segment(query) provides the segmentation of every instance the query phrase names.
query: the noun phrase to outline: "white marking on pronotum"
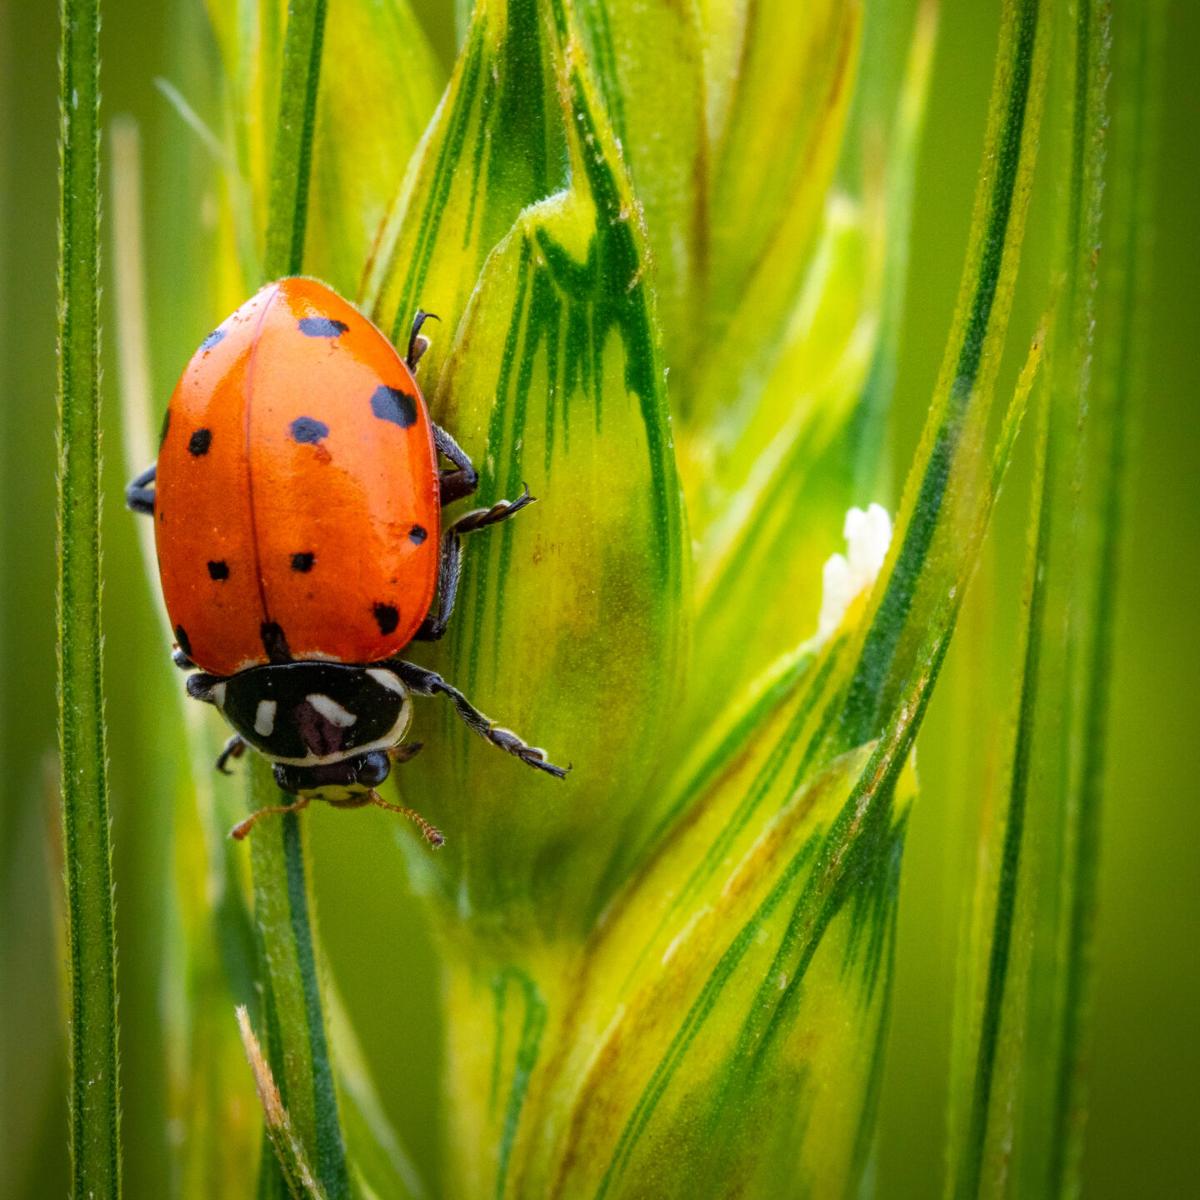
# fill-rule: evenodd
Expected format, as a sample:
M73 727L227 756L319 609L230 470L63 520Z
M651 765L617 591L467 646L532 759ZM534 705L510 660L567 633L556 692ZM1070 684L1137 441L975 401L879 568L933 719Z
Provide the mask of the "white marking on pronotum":
M222 682L212 686L209 690L209 695L213 704L220 709L224 706L226 695L226 683Z
M351 726L357 721L357 716L349 711L325 694L313 693L306 697L307 702L322 716L334 725L344 728Z
M384 669L374 668L368 668L366 673L384 688L402 694L404 693L404 686L396 675L392 672Z
M269 737L273 731L274 723L278 703L274 700L261 700L257 705L254 728L256 733L263 737Z

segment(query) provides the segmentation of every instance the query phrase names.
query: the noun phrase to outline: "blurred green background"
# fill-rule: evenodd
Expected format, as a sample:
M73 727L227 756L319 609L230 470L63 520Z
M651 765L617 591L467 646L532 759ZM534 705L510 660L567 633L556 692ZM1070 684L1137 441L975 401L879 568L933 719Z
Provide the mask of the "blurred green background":
M1200 6L1177 0L1170 10L1160 151L1154 170L1156 233L1142 392L1135 399L1102 855L1086 1196L1187 1196L1199 1186L1193 1150L1200 1110L1200 747L1196 734L1200 591L1196 528L1200 512L1200 361L1193 297L1200 286L1198 100L1192 73L1200 56ZM66 1095L60 995L60 875L54 778L54 360L57 131L57 6L0 2L0 611L0 1196L57 1196L66 1190ZM162 916L170 816L152 784L172 770L145 746L145 729L163 728L166 753L178 746L178 707L164 698L177 687L121 493L124 480L111 319L106 344L105 618L120 973L125 1144L128 1196L160 1195L173 1131L161 1119L169 1082L162 1046L172 927ZM883 1198L939 1194L961 857L963 781L988 753L997 728L964 745L955 713L976 688L968 639L982 605L970 603L920 741L921 798L913 814L905 862L891 1040L875 1180ZM406 892L402 858L381 814L311 811L317 892L325 951L391 1114L420 1164L436 1177L437 955ZM998 23L999 2L946 0L917 185L912 265L893 438L897 480L904 478L939 361L962 260ZM157 75L179 82L215 66L198 13L181 43L175 3L114 2L105 6L103 84L106 119L130 112L144 130L151 312L179 323L156 338L154 352L177 345L178 357L151 362L160 407L188 350L221 313L183 322L189 248L187 232L155 218L172 175L171 147L187 134L152 82ZM1016 591L1026 508L1015 483L1001 501L987 588ZM428 0L414 5L448 71L454 48L453 4ZM1028 253L1046 244L1035 227Z

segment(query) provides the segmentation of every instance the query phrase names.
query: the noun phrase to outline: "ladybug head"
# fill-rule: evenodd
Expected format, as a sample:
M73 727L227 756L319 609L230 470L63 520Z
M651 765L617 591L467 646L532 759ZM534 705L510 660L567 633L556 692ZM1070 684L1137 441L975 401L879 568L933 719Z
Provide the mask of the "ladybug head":
M390 762L386 751L376 750L336 761L309 766L298 766L278 762L273 766L276 783L283 791L312 799L350 807L366 802L372 790L385 780L390 770Z

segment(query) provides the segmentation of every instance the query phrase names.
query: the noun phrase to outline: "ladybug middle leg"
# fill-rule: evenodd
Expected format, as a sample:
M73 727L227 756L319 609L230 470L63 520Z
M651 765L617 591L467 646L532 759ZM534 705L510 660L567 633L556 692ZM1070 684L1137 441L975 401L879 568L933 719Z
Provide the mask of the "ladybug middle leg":
M436 612L427 616L413 637L414 640L437 641L444 635L455 605L462 564L461 535L507 520L536 500L525 485L522 495L514 500L499 500L489 508L473 510L460 518L443 532L437 588Z
M454 705L459 716L469 727L496 747L514 755L527 765L563 779L570 768L562 768L548 761L546 753L542 748L530 746L512 731L500 726L471 705L464 695L435 672L403 660L389 660L388 664L412 692L421 695L432 696L440 693L448 697Z

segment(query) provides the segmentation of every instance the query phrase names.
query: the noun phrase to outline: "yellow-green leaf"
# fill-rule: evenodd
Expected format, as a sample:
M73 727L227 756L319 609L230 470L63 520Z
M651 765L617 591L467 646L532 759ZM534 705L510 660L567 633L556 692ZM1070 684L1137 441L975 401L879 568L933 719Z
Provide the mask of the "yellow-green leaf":
M695 0L580 0L576 7L585 56L592 69L646 224L654 286L667 364L684 363L704 332L702 270L707 232L708 156L705 99L706 90L701 25Z
M369 263L362 304L397 344L405 344L416 309L437 313L444 325L422 364L427 393L432 387L485 260L527 206L550 195L566 183L562 117L554 100L552 51L547 42L548 23L535 0L480 0L445 95L393 202Z
M554 781L501 755L461 727L450 712L421 714L435 744L401 774L406 795L442 824L449 842L438 858L458 910L482 915L504 904L524 910L534 924L548 929L578 924L594 909L602 876L660 766L637 753L670 719L687 631L683 521L640 226L619 157L583 69L558 26L553 27L570 157L571 187L526 210L484 267L443 371L432 407L481 466L480 502L518 496L526 482L540 502L512 522L470 536L452 632L431 660L487 714L547 750L552 760L575 768L565 782Z

